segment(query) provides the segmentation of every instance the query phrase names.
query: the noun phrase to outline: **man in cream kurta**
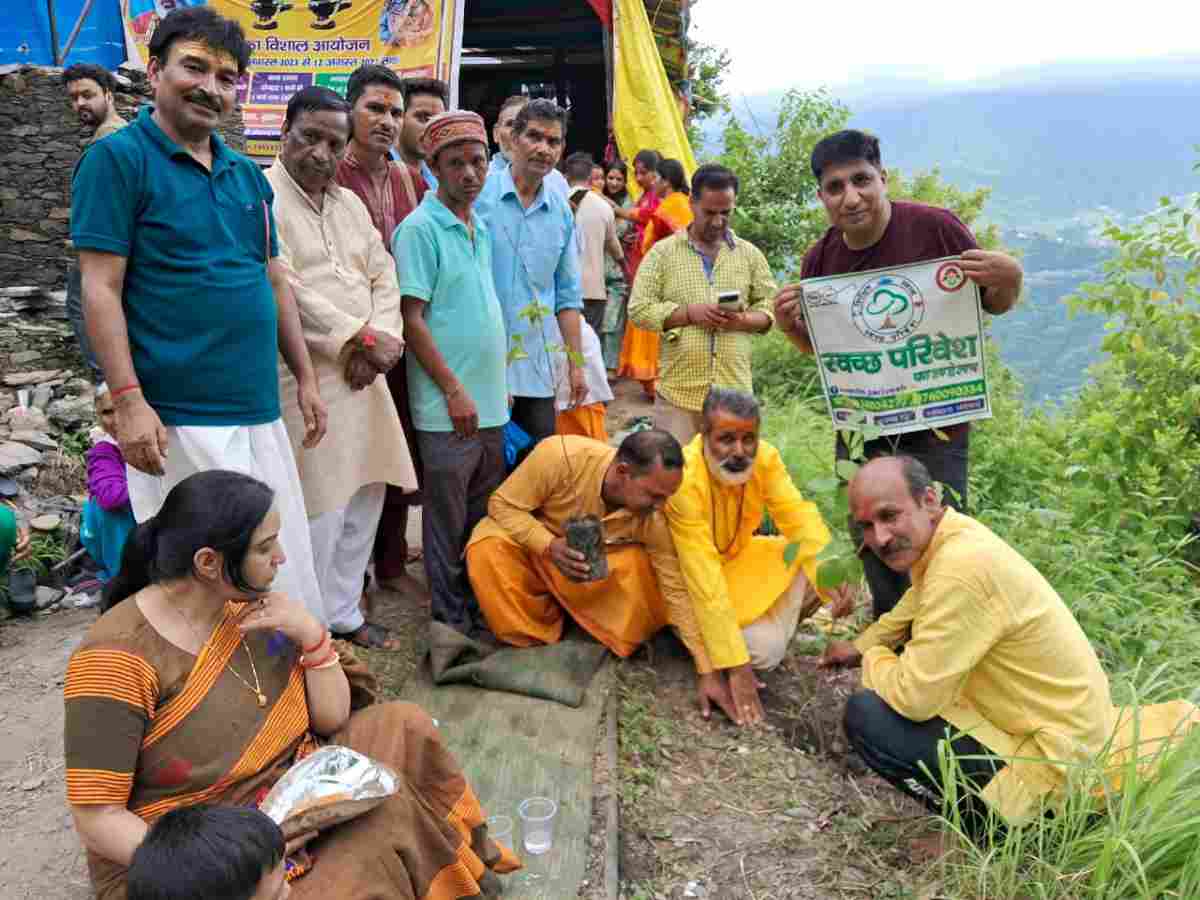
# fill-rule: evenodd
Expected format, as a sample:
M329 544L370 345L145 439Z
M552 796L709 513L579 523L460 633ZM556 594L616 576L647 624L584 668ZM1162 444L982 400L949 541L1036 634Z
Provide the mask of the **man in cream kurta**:
M942 505L926 468L912 457L879 457L861 468L850 483L851 516L864 533L864 543L888 568L911 575L912 585L894 609L882 616L853 643L830 642L824 664L862 664L864 690L849 699L844 720L848 738L869 765L900 789L939 809L943 792L937 746L948 739L960 765L959 807L965 828L976 838L985 837L988 807L1012 825L1034 817L1043 803L1058 800L1070 774L1101 753L1112 739L1109 765L1119 765L1134 750L1147 766L1163 741L1183 733L1195 720L1195 707L1183 700L1141 708L1135 731L1134 716L1112 706L1108 680L1088 639L1059 595L1029 562L981 523Z
M314 562L332 631L361 645L391 649L396 646L383 628L365 622L358 602L388 483L409 490L416 488L415 474L400 421L383 375L400 361L403 348L399 290L394 265L359 197L334 182L335 169L349 138L350 124L347 104L325 88L308 88L292 96L283 128L281 154L266 175L275 190L274 210L278 221L281 255L298 304L305 337L329 412L328 439L312 450L300 449L304 425L297 406L285 406L284 419L294 443L312 537ZM280 370L285 386L290 375Z

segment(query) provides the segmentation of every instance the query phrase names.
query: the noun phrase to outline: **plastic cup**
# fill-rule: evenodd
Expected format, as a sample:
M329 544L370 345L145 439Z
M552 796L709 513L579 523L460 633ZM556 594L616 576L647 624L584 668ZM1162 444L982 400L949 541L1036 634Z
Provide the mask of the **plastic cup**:
M535 797L524 800L517 809L522 823L523 841L526 852L532 855L539 855L549 851L553 842L553 825L558 806L552 799L541 797Z
M488 818L486 823L488 827L488 836L493 840L503 843L507 846L512 846L513 818L503 815L496 815Z

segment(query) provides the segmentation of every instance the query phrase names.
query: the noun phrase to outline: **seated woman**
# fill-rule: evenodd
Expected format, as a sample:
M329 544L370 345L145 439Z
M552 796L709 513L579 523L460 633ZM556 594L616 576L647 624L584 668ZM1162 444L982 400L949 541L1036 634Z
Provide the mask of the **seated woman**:
M67 798L87 854L93 887L99 900L124 900L128 865L151 824L171 810L195 804L255 805L294 762L328 741L355 749L400 771L400 793L363 816L323 832L307 844L315 865L292 884L292 897L349 900L498 896L500 885L494 873L511 871L520 865L510 851L489 839L481 806L425 712L410 704L386 703L351 713L351 688L326 630L301 604L269 588L284 557L277 540L280 524L271 489L250 476L216 469L191 476L171 490L159 514L136 528L127 542L119 574L105 586L104 612L71 658L64 687Z
M125 462L120 448L112 434L115 423L114 403L110 391L102 384L96 391L95 405L97 424L91 434L93 445L85 455L89 498L83 505L80 540L99 567L98 580L104 584L119 571L124 544L136 524L131 510Z

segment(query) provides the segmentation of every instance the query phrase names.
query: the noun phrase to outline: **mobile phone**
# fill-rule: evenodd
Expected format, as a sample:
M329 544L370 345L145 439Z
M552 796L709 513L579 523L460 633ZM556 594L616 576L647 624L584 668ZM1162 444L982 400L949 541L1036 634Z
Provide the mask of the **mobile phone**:
M740 312L744 310L744 305L741 299L739 290L729 290L719 292L718 297L718 304L721 309L727 312Z

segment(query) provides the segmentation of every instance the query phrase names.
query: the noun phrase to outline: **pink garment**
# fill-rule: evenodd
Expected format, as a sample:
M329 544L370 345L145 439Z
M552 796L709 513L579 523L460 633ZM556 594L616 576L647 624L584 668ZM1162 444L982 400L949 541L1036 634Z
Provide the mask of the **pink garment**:
M125 463L120 449L112 439L104 436L86 453L88 492L105 511L118 510L129 505L129 494Z

